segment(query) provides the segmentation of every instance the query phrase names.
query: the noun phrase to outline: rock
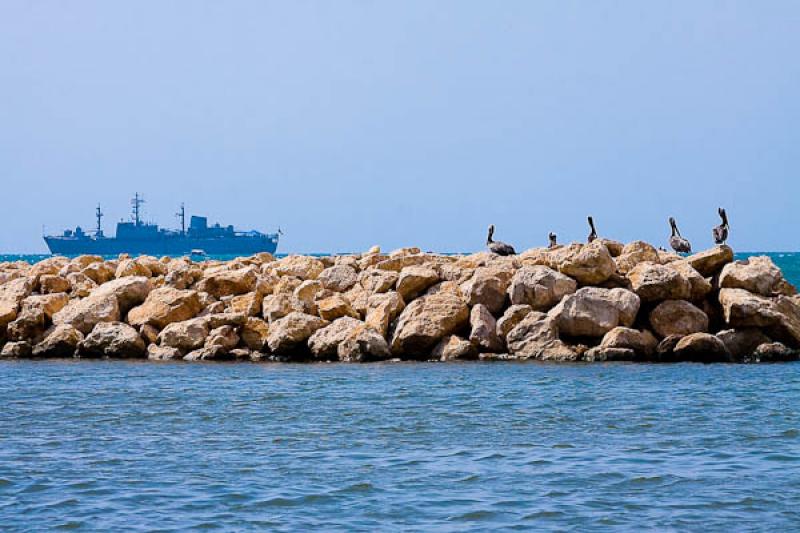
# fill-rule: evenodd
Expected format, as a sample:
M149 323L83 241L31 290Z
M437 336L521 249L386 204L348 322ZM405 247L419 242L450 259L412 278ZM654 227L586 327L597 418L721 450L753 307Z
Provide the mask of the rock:
M277 274L281 276L292 276L304 280L312 280L317 278L325 268L324 264L317 259L311 257L294 255L283 258L273 264Z
M496 334L496 321L487 308L481 304L477 304L471 309L470 318L471 331L469 339L471 343L482 352L502 352L504 348L504 341Z
M269 331L269 325L263 320L253 317L248 317L241 330L240 335L243 342L248 348L254 351L263 351L267 346Z
M52 320L55 325L65 324L72 326L85 335L89 334L98 323L107 322L119 322L121 317L117 298L112 294L94 295L71 302L53 316Z
M328 325L315 331L310 337L308 341L308 345L312 354L318 359L328 359L337 357L337 348L345 339L349 333L363 324L360 320L347 316L336 319Z
M613 240L605 238L598 238L593 242L598 242L606 247L612 257L615 258L619 256L623 253L624 247L623 243Z
M8 324L6 333L9 340L16 341L29 341L36 342L38 338L44 332L46 319L44 312L40 309L29 309L20 313L17 318Z
M411 266L421 265L429 262L430 257L426 254L414 254L410 255L404 255L391 257L374 264L377 269L399 272L404 268Z
M217 345L212 346L205 346L187 353L183 358L184 361L226 361L235 359L235 356L231 354L221 346Z
M326 326L329 323L321 318L297 312L292 312L286 316L277 320L270 325L270 331L268 339L268 344L272 352L279 353L287 353L295 350L304 344L314 332Z
M292 294L295 289L301 285L303 281L298 278L289 276L285 276L278 279L278 281L274 284L272 294Z
M141 357L145 355L146 349L145 343L134 328L122 322L102 322L97 324L79 346L79 352L82 356L109 357Z
M670 335L661 340L656 348L656 355L659 361L664 362L674 362L675 360L674 350L678 343L684 336L678 335Z
M798 352L790 348L779 342L772 342L759 345L753 352L753 358L758 362L777 362L794 361L798 359Z
M678 335L683 336L695 333L708 332L709 318L704 312L689 302L681 300L667 300L661 303L650 312L649 321L654 331L661 337L667 337L671 335Z
M222 326L230 326L236 328L243 326L246 322L248 317L242 313L228 312L219 313L209 314L204 317L210 330L218 328Z
M789 295L795 294L797 290L788 289L790 285L786 283L780 270L768 256L757 256L727 264L723 267L719 279L719 287L724 288L735 288L747 290L748 292L764 296L770 296L783 293Z
M147 358L150 360L160 361L173 360L178 360L184 358L180 351L176 348L165 346L159 346L155 344L150 344L147 348Z
M512 305L530 305L534 310L543 311L548 310L560 301L564 296L576 292L577 284L575 280L546 266L525 266L516 272L509 287L508 292Z
M508 308L497 322L496 332L499 337L505 339L510 331L520 322L534 309L529 305L513 305Z
M262 315L270 324L294 311L303 309L298 309L291 294L281 293L266 296L263 300L262 305Z
M360 317L364 317L367 311L368 303L371 294L359 285L355 285L352 289L343 294L345 298Z
M416 357L427 358L431 350L442 338L455 332L467 324L469 317L469 309L462 299L452 294L444 292L433 295L424 296L411 302L401 313L397 320L391 344L392 353Z
M628 274L637 265L644 262L659 263L659 254L655 247L643 241L634 241L624 246L620 255L615 259L616 265L616 269L622 274Z
M792 347L800 346L800 301L794 298L782 295L772 298L755 295L742 289L734 289L726 288L719 291L719 299L722 309L725 322L735 328L744 328L748 327L767 328L770 337L788 344Z
M71 286L67 279L58 275L42 275L39 279L40 292L44 294L61 293L65 293L70 290Z
M84 338L83 334L75 328L69 325L57 325L50 328L45 334L44 339L33 347L32 354L33 357L73 357Z
M369 297L365 319L365 324L380 334L385 338L388 334L389 327L392 321L396 319L405 307L403 299L395 292L389 292L380 294L374 294Z
M79 272L67 274L66 278L70 284L70 294L74 297L84 298L90 294L93 289L97 287L96 283L84 274Z
M211 330L205 341L204 346L206 348L218 347L227 353L238 345L240 338L233 325L222 325Z
M576 361L579 357L578 353L558 338L558 332L557 319L540 312L532 311L515 327L507 334L506 343L511 354L523 359L532 359L570 361Z
M177 289L187 289L202 277L202 271L198 266L175 261L168 266L168 271L164 279L165 285L173 287Z
M499 313L504 308L507 297L507 291L514 273L513 265L500 263L476 269L471 279L462 285L461 289L470 306L481 304L485 305L491 313Z
M100 261L91 264L82 269L80 272L97 284L100 285L107 283L115 278L115 268L110 265L110 264Z
M583 355L583 360L589 362L616 361L634 361L640 359L640 355L634 349L622 347L604 346L600 345L587 350Z
M643 357L648 358L654 354L659 341L647 330L640 331L635 329L624 327L616 327L608 332L603 338L599 347L607 348L631 349L639 358ZM607 355L605 360L611 360Z
M709 277L714 275L720 271L724 265L733 261L733 251L728 245L722 245L711 249L700 252L690 256L686 259L689 264L703 276Z
M759 345L771 342L770 338L760 330L753 328L746 328L742 329L731 329L720 331L716 335L725 345L728 351L734 359L741 361L752 356Z
M15 319L19 310L22 301L31 294L33 286L33 282L30 278L21 277L12 280L0 285L0 331L9 323Z
M398 272L376 269L369 269L362 272L359 276L359 283L364 289L370 293L384 293L392 289L399 278Z
M676 345L673 351L675 358L682 361L691 361L708 363L715 362L729 362L733 360L722 341L713 335L706 333L693 333L682 338Z
M435 347L432 352L432 357L441 361L448 361L462 359L478 359L478 352L475 346L470 342L456 335L449 335L442 339Z
M150 278L153 274L149 268L137 260L125 259L120 262L115 271L115 277L120 278L128 276L140 276Z
M675 270L682 276L688 280L690 284L690 293L689 297L691 301L696 302L703 301L713 288L710 282L707 280L685 260L681 259L676 261L670 262L668 266Z
M679 300L688 299L691 294L691 283L677 271L669 266L648 262L643 262L636 265L628 272L627 276L631 283L631 288L640 298L644 302L656 302L666 300Z
M293 292L294 300L302 305L299 309L308 314L314 315L318 313L317 306L317 300L327 297L323 295L331 295L332 291L326 291L319 280L306 280L296 287Z
M433 268L426 266L412 266L404 268L400 273L397 283L397 291L404 301L409 301L415 298L433 285L439 282L439 275Z
M178 349L183 353L200 348L204 345L205 340L209 333L208 321L203 317L199 317L191 319L172 323L166 326L161 332L158 337L159 345L173 347Z
M354 310L347 299L340 294L337 293L332 296L324 299L318 302L318 310L320 317L325 320L330 321L347 316L360 319L360 315Z
M389 347L384 337L365 325L360 325L349 332L342 343L338 344L337 354L340 361L347 362L363 362L388 359L391 356Z
M615 263L608 250L602 243L596 241L592 243L574 248L570 247L565 249L556 259L558 271L576 280L583 285L599 284L607 280L615 272Z
M125 313L135 306L142 304L146 299L152 289L152 285L149 279L144 277L126 277L110 281L92 290L90 297L97 298L104 298L110 296L114 296L117 300L121 315Z
M640 305L639 297L634 293L622 288L606 289L591 287L580 288L576 293L567 296L555 307L550 311L550 315L555 319L560 332L573 337L600 337L619 325L630 327L634 321Z
M64 293L53 293L41 295L33 295L24 299L21 304L21 313L36 311L41 312L48 320L52 320L53 315L65 307L69 301L68 296Z
M160 331L155 327L149 324L144 324L139 327L139 333L147 345L157 343L158 335Z
M258 277L256 268L251 266L234 270L224 270L206 274L197 284L197 290L208 293L217 298L228 296L244 294L255 290Z
M251 317L260 316L263 297L258 291L254 291L245 294L232 297L229 302L230 310Z
M15 342L7 342L0 351L0 358L25 358L30 357L32 349L30 343L26 341L17 341Z
M149 324L161 329L172 323L184 321L194 317L203 309L197 291L176 289L172 287L161 287L150 292L142 304L129 310L127 319L129 324L133 326L138 326Z
M345 292L358 282L358 274L353 267L345 265L338 265L323 270L319 275L318 279L324 288L337 292Z
M162 258L166 261L163 262L152 256L143 255L136 258L136 262L150 271L152 277L167 275L168 271L167 262L171 258Z

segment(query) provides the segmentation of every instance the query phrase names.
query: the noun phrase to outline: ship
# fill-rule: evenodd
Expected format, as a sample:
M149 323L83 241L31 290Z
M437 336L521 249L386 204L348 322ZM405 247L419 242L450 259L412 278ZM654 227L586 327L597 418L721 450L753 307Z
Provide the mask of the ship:
M160 228L157 224L141 221L141 208L144 200L137 192L131 201L132 215L129 221L123 220L117 223L115 236L107 238L102 229L103 213L99 204L95 210L96 228L92 231L85 231L79 226L74 229L67 229L60 235L44 235L44 240L52 254L73 256L82 254L105 255L117 255L125 253L133 255L178 256L189 255L200 250L206 255L251 255L262 252L275 253L281 231L271 234L254 231L236 231L232 225L224 226L217 224L209 225L207 217L192 215L186 228L186 212L182 203L176 216L180 219L181 228L177 230Z

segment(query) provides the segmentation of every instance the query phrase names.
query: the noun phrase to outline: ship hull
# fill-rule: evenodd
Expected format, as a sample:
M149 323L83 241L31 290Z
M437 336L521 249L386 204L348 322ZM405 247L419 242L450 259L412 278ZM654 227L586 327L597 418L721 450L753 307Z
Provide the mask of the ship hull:
M260 237L243 236L232 238L203 238L181 237L136 240L109 238L87 238L45 237L44 239L51 253L61 255L80 255L84 254L101 255L116 255L124 253L133 255L176 256L189 255L192 250L200 249L209 255L251 255L262 252L274 253L277 248L277 238L266 236Z

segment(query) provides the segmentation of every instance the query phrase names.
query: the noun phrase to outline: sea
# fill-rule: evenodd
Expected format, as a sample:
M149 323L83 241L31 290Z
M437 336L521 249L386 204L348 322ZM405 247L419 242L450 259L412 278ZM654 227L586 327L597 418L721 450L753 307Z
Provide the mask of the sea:
M0 361L0 531L543 531L791 531L800 529L800 364L561 364L506 362L333 364L219 363L198 364L76 360L24 361ZM800 284L800 254L771 254L791 282Z

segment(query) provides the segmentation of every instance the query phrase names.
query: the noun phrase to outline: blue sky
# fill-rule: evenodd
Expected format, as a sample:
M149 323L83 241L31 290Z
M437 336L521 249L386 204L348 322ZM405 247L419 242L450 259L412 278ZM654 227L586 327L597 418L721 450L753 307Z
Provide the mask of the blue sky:
M591 2L345 1L116 2L4 0L0 5L0 252L43 252L42 226L53 232L78 224L91 228L95 203L104 204L107 233L127 212L133 191L145 194L147 218L174 228L176 206L244 229L285 230L280 252L357 251L379 243L386 249L407 245L442 251L480 250L488 223L497 224L497 237L523 248L544 244L551 229L564 241L586 238L585 215L594 214L600 234L622 240L643 239L666 245L671 214L697 250L710 244L718 205L727 207L731 220L731 244L738 250L798 250L800 135L800 2L750 1Z

